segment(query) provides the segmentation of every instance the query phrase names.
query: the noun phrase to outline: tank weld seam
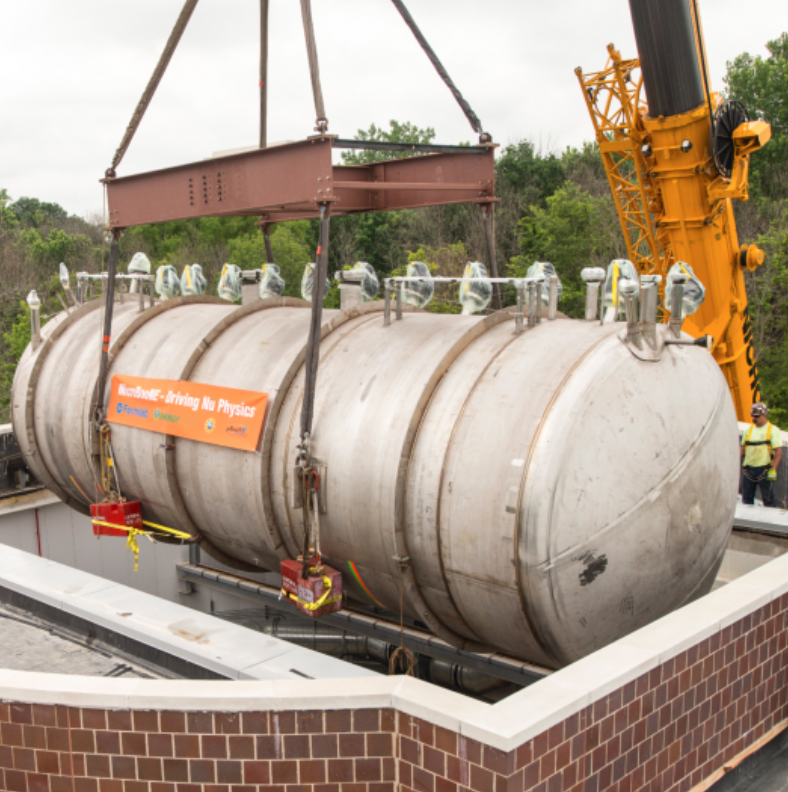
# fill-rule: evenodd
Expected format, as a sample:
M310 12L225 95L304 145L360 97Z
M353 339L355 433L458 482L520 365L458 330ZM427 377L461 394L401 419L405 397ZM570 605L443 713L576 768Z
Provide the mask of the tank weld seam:
M425 417L441 383L448 372L464 351L488 331L509 320L514 320L514 315L499 311L475 324L456 341L435 367L432 377L425 385L416 407L423 403L415 426L412 416L400 457L400 474L395 492L395 552L399 557L411 555L408 544L407 525L408 483L410 475L410 464ZM441 621L425 600L416 581L412 566L408 566L406 578L410 605L421 614L437 635L448 642L465 649L473 644L472 640L459 635ZM463 618L452 597L441 563L441 573L445 591L457 615ZM429 388L429 396L425 401L424 396ZM443 372L436 376L435 371ZM437 555L440 560L440 548ZM520 337L515 335L511 340Z
M679 460L677 465L670 470L647 494L614 521L587 538L585 544L593 542L612 530L626 520L646 502L655 500L655 494L659 495L665 486L680 477L692 461L691 456L707 435L711 428L717 415L717 409L724 391L720 390L713 409L698 435ZM550 571L558 563L568 556L577 552L578 546L558 554L547 561L537 565L533 568L542 571Z
M512 343L523 336L513 336L503 345L488 362L475 380L454 421L448 444L444 452L437 490L437 496L435 524L436 528L437 558L446 593L457 614L467 626L468 622L467 615L463 613L456 601L448 575L457 574L449 570L444 562L441 521L442 517L442 504L445 475L449 457L460 425L468 406L480 383L492 366ZM436 395L442 381L451 369L451 365L436 385L430 400ZM429 409L428 403L419 426L419 431ZM477 632L469 627L477 640L483 643ZM418 437L418 433L413 444L414 449Z
M525 593L525 587L530 589L528 569L523 573L521 550L521 526L524 521L521 517L530 470L538 443L553 407L569 381L576 371L598 347L610 339L613 331L608 328L608 332L590 346L574 363L568 370L551 396L544 409L538 426L533 436L523 470L514 519L514 532L513 541L514 545L515 571L521 610L535 638L542 650L553 663L560 667L562 664L548 640L547 635L535 613L532 614ZM525 536L526 542L530 533L526 529Z
M289 298L283 298L282 302L257 301L237 308L218 322L201 340L192 353L181 374L181 380L190 379L205 354L228 328L247 317L268 309L291 307L306 307L305 301ZM177 491L185 513L201 543L207 544L206 551L225 564L241 571L254 572L260 570L258 565L245 563L231 557L219 549L214 542L206 538L198 528L187 507L175 475L175 460L168 462L168 484L170 476L170 466ZM273 529L266 519L265 524L276 550L283 545L282 536L275 537ZM253 452L262 458L265 431L269 422L265 422L261 444L261 452ZM265 515L265 502L262 509ZM175 439L171 438L174 446Z
M321 329L320 345L336 331L345 326L350 325L347 329L354 332L376 318L376 314L382 311L382 306L381 309L353 315L346 313L332 319L325 323ZM293 557L297 554L303 538L298 539L289 500L287 496L288 488L286 484L290 467L286 452L282 458L283 472L282 477L284 493L283 500L288 521L289 537L295 544L296 550L294 554L292 548L287 546L288 553ZM302 388L294 405L290 423L284 438L284 448L288 449L291 443L294 426L300 419L300 406L303 400L303 390ZM296 358L296 370L287 388L283 388L283 405L290 391L294 387L300 373L304 367L305 359L305 347L303 347ZM326 361L340 345L342 338L324 351L319 350L320 362ZM344 320L333 326L332 322L339 317ZM319 429L319 422L315 410L315 427ZM353 327L351 321L357 319L362 320ZM314 427L312 434L313 440L316 429ZM280 532L284 541L284 531Z

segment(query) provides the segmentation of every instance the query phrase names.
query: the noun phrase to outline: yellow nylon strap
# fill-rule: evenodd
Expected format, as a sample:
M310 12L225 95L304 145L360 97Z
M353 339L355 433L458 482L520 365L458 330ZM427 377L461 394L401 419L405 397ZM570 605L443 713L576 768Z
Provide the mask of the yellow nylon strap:
M618 310L618 303L617 299L618 289L618 282L620 273L620 269L618 264L614 264L612 284L612 304L615 309Z
M340 600L341 594L329 599L328 597L331 591L332 585L331 579L325 576L321 576L326 588L324 592L317 602L313 603L307 602L298 596L288 592L283 588L281 591L281 595L296 603L301 607L307 610L312 611L316 610L326 604L331 604Z

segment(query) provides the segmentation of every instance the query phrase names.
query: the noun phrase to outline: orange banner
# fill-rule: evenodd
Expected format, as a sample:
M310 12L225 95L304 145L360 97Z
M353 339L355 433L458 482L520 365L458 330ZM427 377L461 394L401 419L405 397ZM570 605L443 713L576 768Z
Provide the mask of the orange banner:
M259 441L265 414L267 394L198 383L113 375L107 421L113 423L245 451L255 451Z

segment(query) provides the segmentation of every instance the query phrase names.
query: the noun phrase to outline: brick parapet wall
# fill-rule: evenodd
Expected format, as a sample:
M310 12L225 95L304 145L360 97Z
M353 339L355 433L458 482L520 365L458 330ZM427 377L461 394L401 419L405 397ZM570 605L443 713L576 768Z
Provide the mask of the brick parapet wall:
M648 790L652 792L687 792L788 718L788 691L785 684L788 653L788 594L783 594L574 712L506 751L392 707L254 712L191 711L87 708L9 700L0 705L0 789L12 792L252 792L257 789L296 792L386 792L402 789L420 792L514 792L518 790L590 792ZM239 683L221 683L234 698ZM331 691L332 681L310 683Z

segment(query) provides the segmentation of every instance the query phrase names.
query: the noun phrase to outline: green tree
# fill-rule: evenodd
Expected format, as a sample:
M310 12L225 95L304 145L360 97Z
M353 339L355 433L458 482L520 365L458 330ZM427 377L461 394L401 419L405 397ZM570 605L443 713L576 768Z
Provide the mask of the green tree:
M354 139L358 140L414 144L431 144L436 136L433 128L429 127L422 129L408 122L402 123L391 119L388 130L373 124L366 130L358 130ZM411 152L376 151L368 150L353 150L341 152L341 158L344 165L357 165L368 164L373 162L413 156Z
M22 225L28 228L41 228L45 226L58 226L64 224L68 219L68 213L59 204L43 202L35 198L23 197L12 204L12 210Z
M590 266L607 266L610 260L621 256L624 247L611 198L607 196L593 197L570 181L546 199L546 207L533 205L519 224L519 238L522 254L512 259L511 264L515 274L522 278L533 261L548 261L554 265L563 287L563 294L559 309L570 316L577 317L583 316L585 287L580 275L582 268Z

